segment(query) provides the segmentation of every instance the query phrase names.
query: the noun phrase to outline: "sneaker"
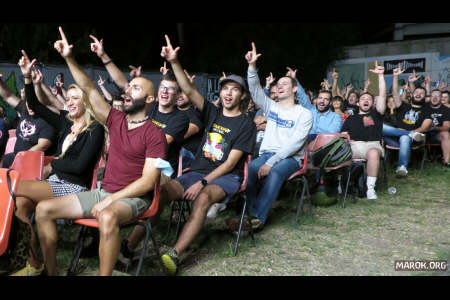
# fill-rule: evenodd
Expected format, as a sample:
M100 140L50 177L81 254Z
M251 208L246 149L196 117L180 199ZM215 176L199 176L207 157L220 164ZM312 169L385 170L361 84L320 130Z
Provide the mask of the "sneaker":
M44 268L44 264L43 263L39 269L37 269L35 268L30 265L28 261L27 260L26 266L22 269L10 275L13 276L38 276L43 272Z
M220 203L216 203L212 205L211 206L208 211L207 216L207 218L216 218L218 213L226 209L226 204Z
M134 257L134 251L131 251L128 247L128 241L129 240L125 239L121 241L121 246L118 258L119 261L127 267L131 265L133 257Z
M423 142L425 139L425 134L413 131L409 133L408 136L412 138L414 141L419 142Z
M178 255L176 252L177 251L173 248L166 253L161 256L161 261L162 259L163 264L167 271L170 275L174 275L176 274L179 262Z
M408 173L408 172L405 166L401 166L396 169L396 176L399 178L406 177Z
M377 199L377 195L374 189L368 189L366 195L368 200L375 200Z
M450 168L450 162L442 162L442 165L445 167Z

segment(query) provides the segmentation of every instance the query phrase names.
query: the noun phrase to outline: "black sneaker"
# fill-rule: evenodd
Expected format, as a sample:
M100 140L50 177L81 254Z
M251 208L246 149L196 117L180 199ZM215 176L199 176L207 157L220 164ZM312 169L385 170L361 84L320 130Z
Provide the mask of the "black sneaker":
M129 266L131 265L133 257L134 257L134 251L131 251L128 247L128 241L129 240L125 239L121 241L121 246L118 258L119 261L128 267Z
M177 251L173 248L166 253L161 256L161 259L166 270L170 275L174 275L176 274L179 262L178 255L176 252Z

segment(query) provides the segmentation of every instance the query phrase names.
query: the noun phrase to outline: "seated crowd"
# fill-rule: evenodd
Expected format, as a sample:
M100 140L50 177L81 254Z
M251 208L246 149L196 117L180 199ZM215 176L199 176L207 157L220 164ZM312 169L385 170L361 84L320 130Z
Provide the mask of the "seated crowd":
M142 227L136 226L127 239L120 240L119 227L142 215L152 202L155 183L161 179L159 212L151 219L152 226L157 226L163 209L176 200L185 199L193 202L192 211L173 247L160 257L169 275L177 273L180 257L199 233L207 217L215 216L241 188L245 166L248 161L248 178L245 192L249 203L249 217L243 229L262 230L286 180L303 166L305 154L318 135L342 133L348 136L353 158L366 160L366 199L377 200L375 187L386 145L398 148L397 177L407 177L412 147L425 143L441 145L443 166L450 167L450 112L449 93L445 86L431 91L429 76L423 86L415 86L419 78L414 72L405 86L399 87L399 75L404 72L400 66L394 70L392 94L387 94L383 67L377 64L369 71L378 77L378 95L369 94L370 81L366 81L363 91L357 91L350 85L343 90L338 87L339 74L333 69L331 86L326 79L320 85L321 89L315 94L305 90L297 79L297 71L288 67L286 75L276 80L271 73L262 87L257 66L260 55L253 42L245 57L248 67L246 80L240 76L222 74L217 101L208 102L194 84L194 77L184 70L178 58L179 47L173 48L168 36L160 54L165 61L159 86L141 75L141 67L131 67L130 82L105 51L102 41L91 35L91 51L99 57L120 92L111 94L105 87L101 76L96 80L88 76L72 55L72 47L60 27L60 39L53 44L67 65L75 82L66 89L62 80L57 81L56 88L47 88L41 72L23 50L19 66L25 81L21 99L13 94L0 79L0 95L20 115L16 126L8 128L9 121L0 118L2 167L9 169L19 151L41 151L54 158L44 169L44 181L21 180L17 189L17 217L32 226L30 216L34 213L37 226L37 237L33 229L31 249L26 267L13 275L36 276L44 271L49 275L57 275L57 237L56 219L96 218L99 223L99 275L111 275L118 259L129 265L144 234ZM101 157L107 161L100 188L90 190L95 166ZM8 137L8 129L15 129L17 140L13 150L3 155ZM236 232L240 220L231 218L225 222L230 231ZM170 175L161 169L161 160L169 163L173 171ZM323 180L323 170L317 170L314 175L317 184ZM41 246L43 262L35 255Z

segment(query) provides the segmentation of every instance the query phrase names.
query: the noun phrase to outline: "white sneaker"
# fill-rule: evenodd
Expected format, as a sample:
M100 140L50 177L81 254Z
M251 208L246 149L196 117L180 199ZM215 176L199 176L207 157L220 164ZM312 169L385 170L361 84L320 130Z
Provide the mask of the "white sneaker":
M377 195L374 189L368 189L366 195L368 200L375 200L377 199Z
M401 166L396 169L396 173L397 177L406 177L408 173L408 172L405 166Z
M407 136L410 136L414 141L419 142L423 142L425 139L425 134L413 131Z
M216 218L218 213L226 209L226 204L220 203L216 203L212 205L211 206L208 211L207 216L207 218Z

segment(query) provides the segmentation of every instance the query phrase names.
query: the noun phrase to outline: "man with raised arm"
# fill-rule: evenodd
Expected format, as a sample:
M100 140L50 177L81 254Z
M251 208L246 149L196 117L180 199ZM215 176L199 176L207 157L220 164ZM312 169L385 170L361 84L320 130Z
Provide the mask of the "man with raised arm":
M380 164L380 157L384 156L384 150L381 144L382 137L383 117L386 107L386 85L384 77L384 67L378 65L377 60L375 63L375 69L369 71L378 75L379 87L379 95L377 99L375 109L373 108L374 96L367 92L362 94L359 98L358 102L359 110L358 114L352 115L347 118L343 125L342 131L349 134L351 139L350 143L354 159L367 159L367 166L366 170L367 174L367 198L371 200L377 199L375 187Z
M177 54L180 48L173 49L168 37L166 36L167 45L162 48L161 55L171 64L173 71L182 90L201 113L201 118L206 129L202 140L201 147L191 165L191 171L163 185L161 193L161 204L163 205L171 201L184 198L194 202L193 210L180 235L174 247L162 256L163 263L170 274L176 274L178 267L178 258L186 249L200 231L205 220L208 210L211 205L235 194L239 189L242 178L244 165L248 155L252 152L256 135L256 127L250 118L240 110L240 103L245 99L247 92L245 81L240 76L230 75L220 82L220 96L222 107L218 108L206 100L189 80L184 72L178 59Z
M33 110L30 109L25 101L21 101L17 96L13 94L4 82L0 78L0 95L13 108L21 114L17 125L16 134L17 140L14 147L14 151L8 154L3 157L3 168L9 168L12 164L17 153L21 151L41 151L46 152L47 155L51 155L54 153L48 153L53 150L51 146L55 139L55 130L44 120L36 115Z
M307 109L295 103L295 99L298 88L295 76L288 76L280 78L277 83L278 102L274 102L266 95L261 87L257 71L256 62L261 54L257 54L255 44L252 42L252 50L247 53L245 57L249 65L248 70L248 80L250 93L257 106L264 110L267 117L267 124L263 140L259 151L260 156L249 164L248 173L248 180L246 192L249 202L250 224L247 223L245 229L251 228L256 229L262 228L266 221L268 213L276 199L284 182L288 177L301 168L308 135L313 123L312 113ZM227 226L233 231L237 230L238 219L227 220ZM257 182L262 179L266 177L262 188L258 193Z
M157 94L157 100L150 104L147 110L147 114L153 123L163 130L166 136L169 147L167 157L167 159L175 171L178 166L178 161L179 155L184 138L189 126L189 117L183 112L176 109L177 95L180 89L174 76L170 72L163 75L161 79ZM90 34L90 38L94 41L91 44L91 51L97 54L104 64L106 69L117 86L124 90L128 87L129 83L126 77L114 63L109 56L105 53L103 45L103 39L99 40ZM141 73L140 67L136 69L134 66L129 66L132 70L131 75Z
M409 163L411 148L413 142L423 142L425 138L425 133L432 125L431 111L429 106L425 104L426 88L418 87L413 90L411 104L409 104L401 100L398 91L398 76L404 72L399 64L399 67L393 70L393 88L392 86L397 118L397 127L383 125L383 138L387 145L399 147L398 162L396 172L396 177L406 177L408 173L407 167ZM414 81L418 79L415 73L409 77L410 87L414 87Z
M149 206L153 198L153 188L161 173L157 166L157 162L159 158L165 159L167 148L167 142L162 130L156 127L148 118L146 110L155 97L155 90L152 82L142 77L134 78L129 84L124 95L124 114L108 105L97 89L94 83L77 63L72 54L73 45L69 45L64 33L60 27L61 40L55 42L54 47L65 60L75 81L88 96L98 121L107 126L109 130L110 140L109 154L101 189L61 197L39 203L36 210L36 220L38 227L38 232L46 269L49 275L57 275L56 260L57 232L55 219L97 218L99 222L100 239L99 250L100 267L99 275L111 275L117 259L120 247L119 227L141 215Z

